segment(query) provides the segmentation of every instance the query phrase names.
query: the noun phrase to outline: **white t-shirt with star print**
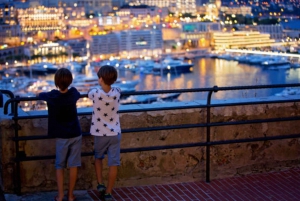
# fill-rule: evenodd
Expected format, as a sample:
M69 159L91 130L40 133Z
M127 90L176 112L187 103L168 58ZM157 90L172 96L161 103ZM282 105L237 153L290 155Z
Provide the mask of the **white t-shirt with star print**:
M91 126L90 131L91 135L98 136L114 136L120 134L121 132L119 117L119 108L120 94L121 90L118 88L112 87L108 93L104 92L101 88L97 88L90 90L87 97L93 101L93 109Z

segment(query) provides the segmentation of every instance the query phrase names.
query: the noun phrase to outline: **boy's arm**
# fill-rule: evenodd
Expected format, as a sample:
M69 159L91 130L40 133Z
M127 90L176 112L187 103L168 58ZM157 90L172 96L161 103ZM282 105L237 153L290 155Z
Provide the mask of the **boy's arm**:
M47 92L42 92L38 94L37 97L42 100L46 101L47 99Z
M93 91L98 89L96 88L91 88L91 90L90 88L88 92L87 95L88 93L88 98L90 99L94 98L91 96L93 95Z

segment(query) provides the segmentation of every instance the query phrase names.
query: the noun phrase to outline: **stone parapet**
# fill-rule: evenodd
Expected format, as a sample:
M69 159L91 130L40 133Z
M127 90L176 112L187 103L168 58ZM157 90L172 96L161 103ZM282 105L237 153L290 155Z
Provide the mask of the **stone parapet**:
M206 147L190 147L192 148L169 149L153 151L146 151L121 154L121 165L118 169L118 175L116 186L131 186L205 180ZM244 175L256 172L264 172L299 166L300 148L299 139L285 139L260 142L251 142L211 146L211 171L210 175L211 179L230 177L237 175ZM206 108L197 108L195 109L188 109L122 113L121 118L122 129L191 124L206 123L207 113ZM231 106L211 108L211 122L225 122L284 117L300 116L300 106L298 102L289 103ZM206 127L190 128L154 131L127 133L122 134L121 148L129 148L202 142L206 142ZM272 123L259 123L247 125L234 125L211 127L211 141L229 140L293 134L300 134L300 120L298 121L288 121ZM21 162L21 182L22 192L44 191L56 190L54 159ZM16 166L12 159L15 155L15 144L11 139L14 135L14 121L8 116L2 116L1 125L1 151L3 183L5 192L12 192L14 188ZM19 148L27 156L55 155L55 139L23 141L19 142ZM79 169L78 181L76 185L76 189L91 189L96 187L96 178L94 168L94 157L85 155L82 159L82 165ZM33 119L19 120L19 136L47 135L47 118L44 119ZM205 105L204 101L196 101L192 102L185 102L161 104L121 106L121 110L172 106ZM82 152L93 152L93 136L83 137ZM83 132L89 132L91 116L79 116ZM46 111L34 111L36 112L21 113L22 116L30 116L38 114L46 114ZM104 166L104 178L107 179L107 164L105 159ZM79 112L91 112L91 108L79 108ZM247 99L247 101L256 101L259 99ZM66 180L69 174L64 174Z

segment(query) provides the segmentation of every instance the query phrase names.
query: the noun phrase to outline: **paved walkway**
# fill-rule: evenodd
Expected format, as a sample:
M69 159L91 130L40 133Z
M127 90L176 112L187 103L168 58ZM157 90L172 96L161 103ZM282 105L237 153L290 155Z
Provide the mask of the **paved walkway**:
M245 176L222 179L214 180L209 183L203 182L191 182L163 185L157 185L134 187L128 187L116 188L113 193L115 200L120 201L200 201L253 201L300 201L300 168L293 168L291 169L278 172L255 174ZM50 193L39 193L18 197L11 195L6 195L6 201L44 201L53 199L56 192L52 192ZM95 190L90 190L86 191L76 191L77 201L99 201L98 194Z

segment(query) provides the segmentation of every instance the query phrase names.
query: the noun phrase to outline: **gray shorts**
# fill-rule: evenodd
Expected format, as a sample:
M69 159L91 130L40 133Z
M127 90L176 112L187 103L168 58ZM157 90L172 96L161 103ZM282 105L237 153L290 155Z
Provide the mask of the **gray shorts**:
M120 164L120 149L121 133L120 135L112 136L96 136L95 135L94 140L95 158L100 159L104 159L105 155L104 157L105 152L107 152L108 158L108 166L119 166Z
M66 139L58 138L56 140L56 154L55 165L56 169L60 169L68 167L76 167L81 166L81 149L82 141L82 137L80 134L80 136L73 138Z

